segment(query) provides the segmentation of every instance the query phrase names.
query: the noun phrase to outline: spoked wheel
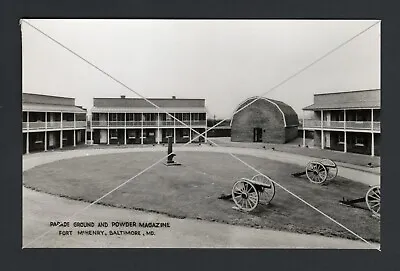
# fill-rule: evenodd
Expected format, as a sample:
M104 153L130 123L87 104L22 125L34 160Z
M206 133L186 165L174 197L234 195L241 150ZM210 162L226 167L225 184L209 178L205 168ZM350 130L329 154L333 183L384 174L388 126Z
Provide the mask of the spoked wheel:
M310 182L318 184L321 184L326 181L327 177L327 172L326 168L322 163L318 162L310 162L307 164L306 171L306 175Z
M255 187L252 183L245 179L243 179L238 181L233 185L232 192L232 197L237 207L242 210L249 212L253 210L258 205L259 199L258 193Z
M274 197L275 193L275 184L270 180L263 175L262 174L258 174L253 177L252 180L257 186L257 187L259 194L259 201L266 205L270 203Z
M380 186L372 186L368 191L366 195L366 202L368 207L375 215L380 216L380 197L381 199L380 192Z
M324 159L320 161L325 167L327 171L327 178L325 178L329 181L332 180L336 177L338 173L338 169L336 163L333 161L329 159Z

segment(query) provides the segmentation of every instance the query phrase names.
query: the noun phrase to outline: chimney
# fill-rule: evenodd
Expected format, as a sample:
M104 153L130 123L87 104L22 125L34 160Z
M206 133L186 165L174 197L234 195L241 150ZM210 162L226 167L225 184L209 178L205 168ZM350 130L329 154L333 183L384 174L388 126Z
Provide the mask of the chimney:
M124 95L119 96L122 98L120 99L125 99L126 96Z
M172 96L172 99L176 99L176 96Z

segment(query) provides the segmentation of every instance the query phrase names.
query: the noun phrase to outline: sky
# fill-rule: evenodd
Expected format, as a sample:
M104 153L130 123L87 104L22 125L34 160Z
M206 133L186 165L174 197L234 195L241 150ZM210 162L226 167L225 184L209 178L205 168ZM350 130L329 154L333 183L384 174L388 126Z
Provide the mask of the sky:
M298 113L299 119L303 117L302 108L313 103L313 93L321 93L380 88L380 33L381 27L379 23L317 63L275 89L271 89L316 60L377 22L376 20L168 20L65 20L23 19L44 33L135 91L137 94L117 83L75 55L24 22L21 23L23 92L70 97L75 97L77 105L81 105L90 110L93 105L93 97L128 97L165 98L205 98L209 117L230 118L238 105L248 97L260 95L287 103Z

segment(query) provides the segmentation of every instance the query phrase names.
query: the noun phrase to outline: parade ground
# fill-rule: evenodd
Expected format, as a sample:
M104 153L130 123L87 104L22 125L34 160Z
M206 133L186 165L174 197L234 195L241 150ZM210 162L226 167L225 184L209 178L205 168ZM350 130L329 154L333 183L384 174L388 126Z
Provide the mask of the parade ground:
M352 208L338 204L341 197L354 198L364 195L369 186L381 183L378 170L365 167L360 163L346 163L343 159L338 164L339 174L333 181L323 186L312 184L305 178L294 178L290 174L302 170L309 161L317 158L300 154L261 148L225 147L212 147L204 144L184 147L175 146L176 160L183 164L178 167L167 167L161 162L143 173L140 172L166 155L166 146L154 146L136 148L94 147L25 155L23 159L24 172L23 205L23 245L29 247L207 247L230 248L248 247L263 248L361 248L372 249L379 246L380 236L380 222L365 208ZM259 207L251 213L243 213L233 209L234 202L217 198L221 193L230 193L235 179L252 176L256 173L231 157L228 153L234 153L281 185L370 242L364 242L289 194L277 185L275 197L269 205ZM119 235L118 231L100 230L89 233L89 228L79 228L80 234L59 233L65 229L48 226L51 221L67 221L74 214L72 221L86 222L117 221L156 222L168 226L153 229L141 228L141 234ZM139 175L93 205L88 205L136 175Z

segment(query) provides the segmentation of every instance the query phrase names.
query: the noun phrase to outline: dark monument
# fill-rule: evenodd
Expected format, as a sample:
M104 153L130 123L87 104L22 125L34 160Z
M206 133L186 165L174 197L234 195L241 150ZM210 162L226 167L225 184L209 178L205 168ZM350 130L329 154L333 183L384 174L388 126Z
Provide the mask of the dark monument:
M182 165L172 159L177 155L172 153L172 137L169 137L168 140L168 153L167 162L163 164L165 164L167 166L177 166Z

